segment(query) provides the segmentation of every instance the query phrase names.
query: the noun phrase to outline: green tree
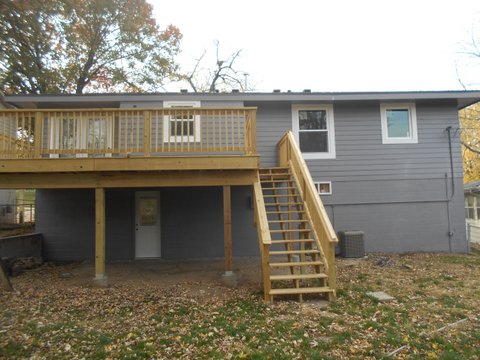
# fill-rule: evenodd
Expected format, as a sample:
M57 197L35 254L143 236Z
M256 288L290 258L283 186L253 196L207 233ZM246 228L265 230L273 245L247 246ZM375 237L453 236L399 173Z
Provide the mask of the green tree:
M176 57L182 35L176 26L170 25L161 31L152 16L152 6L143 0L0 0L0 80L4 85L6 92L25 93L78 93L100 91L104 92L137 91L153 91L161 89L165 79L173 77L177 70Z

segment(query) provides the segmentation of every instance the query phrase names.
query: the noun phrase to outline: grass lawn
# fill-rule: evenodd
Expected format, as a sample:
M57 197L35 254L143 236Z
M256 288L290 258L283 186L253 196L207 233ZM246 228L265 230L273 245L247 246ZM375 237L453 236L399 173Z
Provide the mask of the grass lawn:
M338 260L338 300L323 308L314 302L279 301L265 305L258 284L244 284L236 289L223 288L219 283L183 283L164 285L149 281L120 283L105 289L68 283L62 274L73 271L76 265L50 266L13 278L15 293L0 292L0 358L77 358L98 359L113 358L256 359L328 359L401 358L480 359L480 255L411 254L407 255L370 255L367 260ZM366 292L382 290L395 297L393 301L381 303L369 297ZM402 347L394 356L386 355Z

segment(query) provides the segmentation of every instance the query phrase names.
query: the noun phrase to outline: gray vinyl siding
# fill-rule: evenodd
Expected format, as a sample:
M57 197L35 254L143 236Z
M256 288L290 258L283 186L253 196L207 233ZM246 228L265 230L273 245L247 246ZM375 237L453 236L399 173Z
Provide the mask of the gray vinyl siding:
M245 106L257 106L257 151L260 157L261 166L276 166L278 162L278 158L277 143L285 133L287 131L291 129L292 121L291 103L276 103L266 102L264 103L245 103Z
M333 180L348 180L352 179L375 180L380 176L384 179L430 178L443 177L445 172L450 172L448 141L445 130L446 126L458 127L458 120L456 107L454 103L447 104L441 103L417 103L416 108L417 114L418 144L382 144L380 113L378 101L365 104L347 104L335 105L334 109L336 152L336 159L328 160L311 160L307 162L314 177L327 175ZM454 160L456 176L462 176L462 165L459 140L457 135L454 139Z
M449 170L448 143L445 129L448 125L458 129L458 116L455 102L422 102L416 103L418 135L418 144L382 144L380 109L380 101L334 103L334 114L336 155L336 159L308 160L307 164L314 177L328 177L335 180L358 179L359 177L375 180L381 178L428 178L442 176ZM292 129L292 120L291 103L252 103L245 103L246 106L258 106L257 119L257 150L261 157L261 166L275 166L278 162L278 154L276 145L285 132ZM459 138L454 136L454 159L456 176L462 176L462 167Z
M420 101L416 103L418 144L382 144L380 101L344 102L334 104L336 159L306 160L314 181L332 181L333 194L321 196L336 230L364 230L367 251L388 252L421 251L467 251L461 185L463 181L462 163L458 131L458 117L456 103L452 101ZM276 145L283 134L292 128L291 103L252 103L245 106L258 106L257 121L257 146L262 166L275 166L279 163ZM456 188L454 199L448 203L451 192L451 179L448 140L445 128L452 125L454 173ZM448 218L453 237L448 236L449 229Z

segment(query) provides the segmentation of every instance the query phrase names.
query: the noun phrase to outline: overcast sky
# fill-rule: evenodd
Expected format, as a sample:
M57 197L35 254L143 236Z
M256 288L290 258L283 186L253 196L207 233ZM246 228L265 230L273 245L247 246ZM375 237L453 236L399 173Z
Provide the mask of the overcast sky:
M149 0L154 6L154 12L161 28L171 23L178 26L183 34L181 64L184 69L191 69L195 59L206 49L213 53L215 39L220 41L221 54L228 55L238 49L243 49L237 68L249 74L248 81L258 91L271 91L275 89L298 91L305 89L317 91L450 90L461 89L457 74L457 68L464 83L471 84L469 88L480 88L480 65L474 69L461 53L464 44L470 41L473 31L480 40L480 0L435 0L374 1L370 0L329 0L239 0L235 1L221 0ZM172 91L178 91L180 86L176 85L166 89Z

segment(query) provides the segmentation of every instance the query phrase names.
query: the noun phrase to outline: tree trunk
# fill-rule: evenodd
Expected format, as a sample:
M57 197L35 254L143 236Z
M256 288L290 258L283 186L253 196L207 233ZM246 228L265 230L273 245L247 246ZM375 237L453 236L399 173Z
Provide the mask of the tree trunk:
M0 257L0 288L1 288L7 291L13 291L13 288L9 279L6 268L2 259Z

